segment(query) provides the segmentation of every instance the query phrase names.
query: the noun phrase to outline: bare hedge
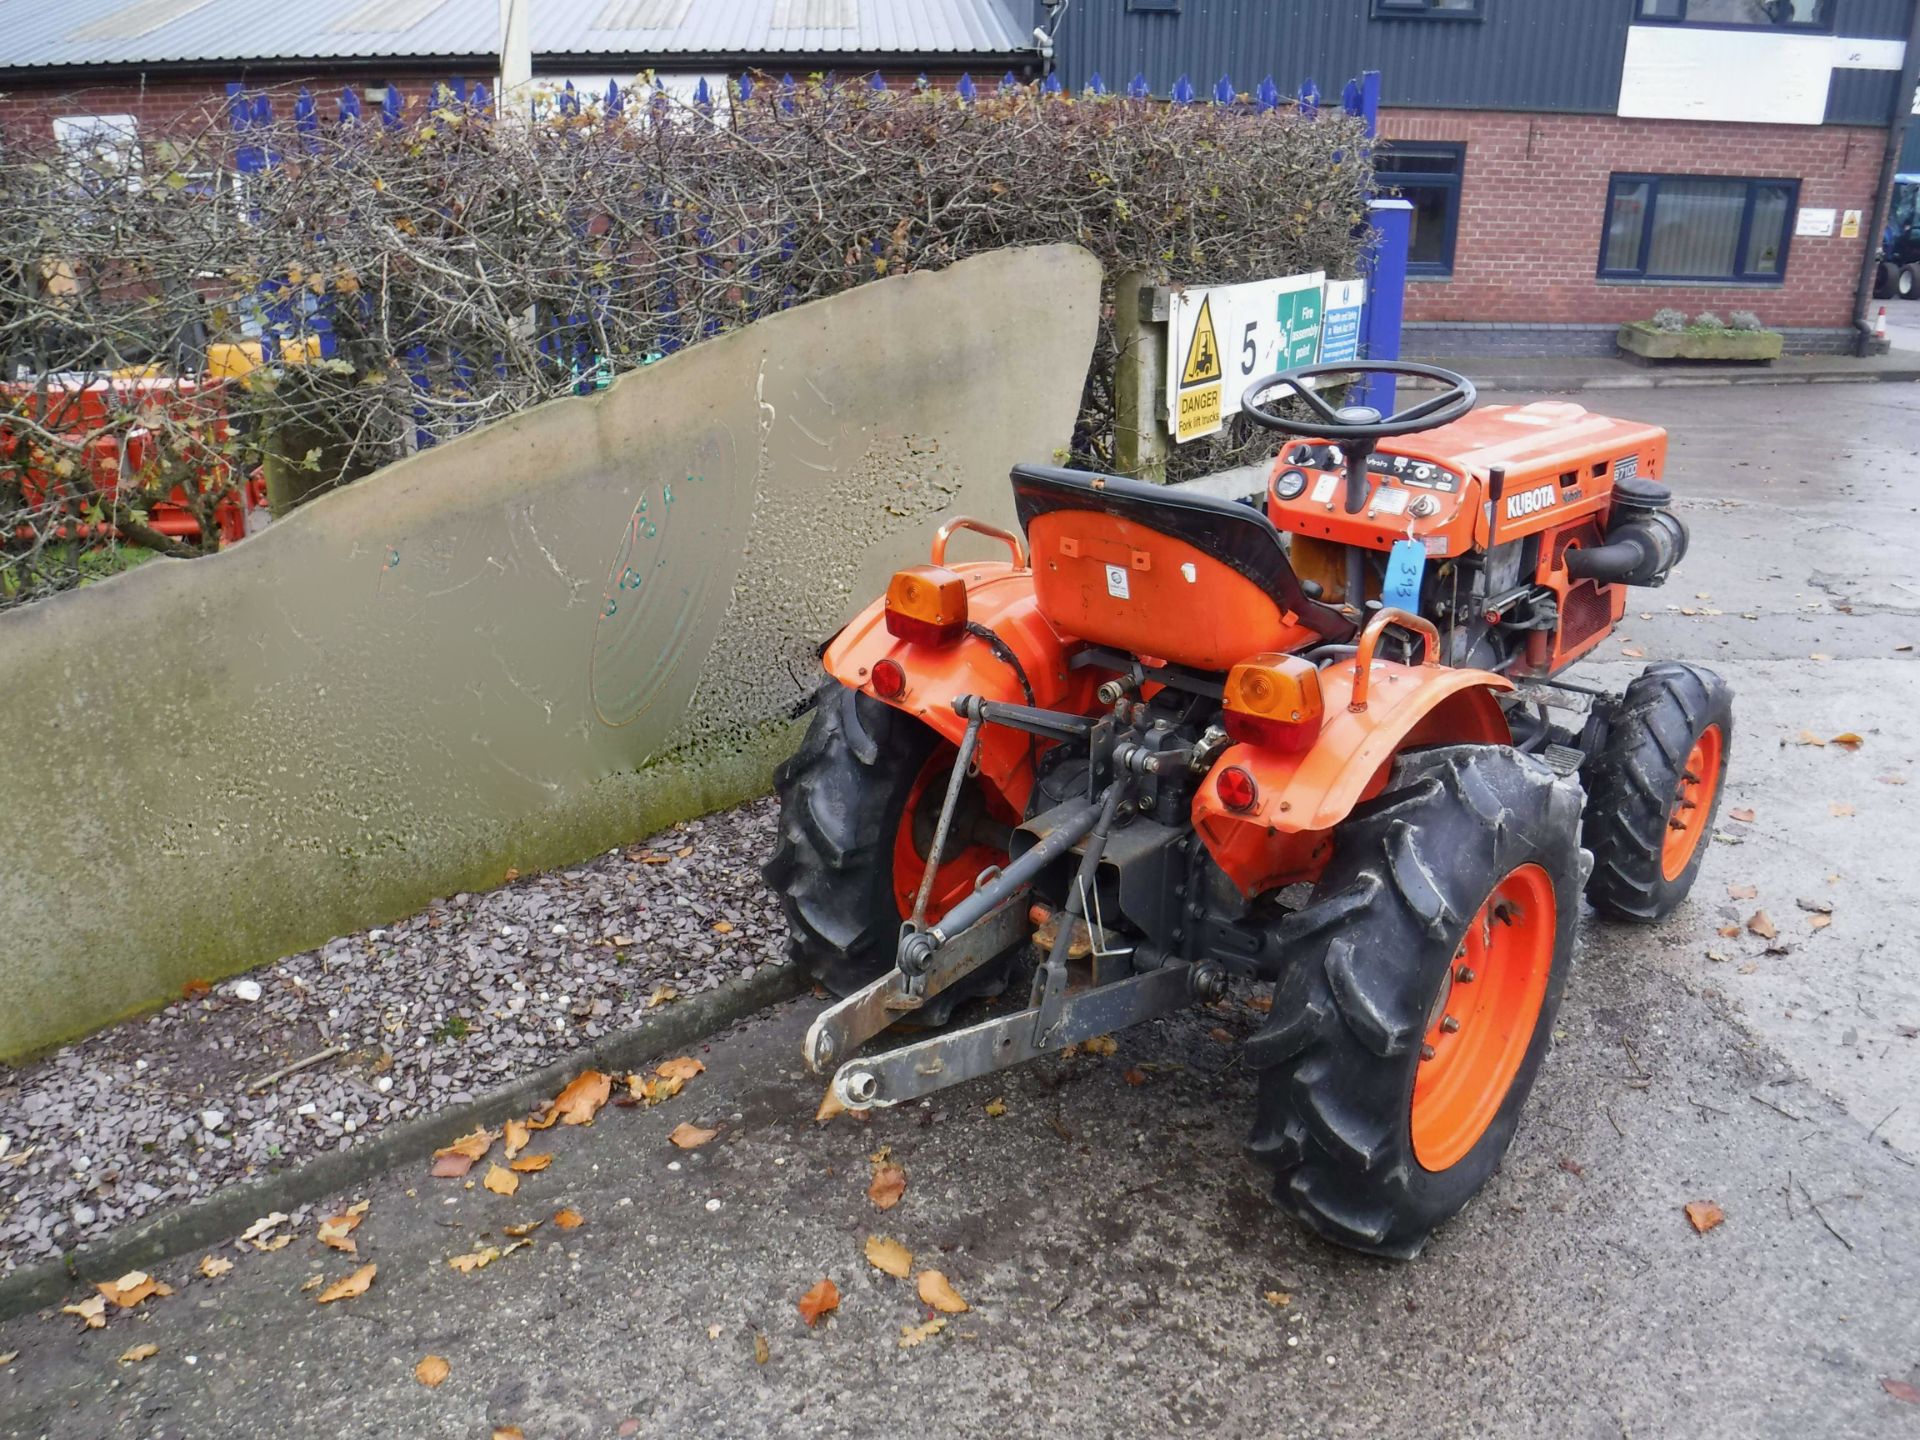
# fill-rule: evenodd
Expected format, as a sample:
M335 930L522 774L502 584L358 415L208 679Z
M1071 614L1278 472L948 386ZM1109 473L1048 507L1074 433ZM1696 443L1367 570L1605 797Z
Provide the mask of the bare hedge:
M966 102L949 93L810 83L792 90L764 82L711 112L656 97L620 112L559 106L539 122L501 122L440 96L401 124L280 122L237 135L215 117L198 130L78 155L19 138L0 149L0 339L10 401L0 469L0 606L74 583L105 561L71 537L78 516L111 528L119 544L186 554L211 543L162 535L148 523L177 484L211 536L215 507L262 460L300 486L356 475L485 420L579 389L775 310L889 275L942 265L996 247L1067 241L1086 246L1115 274L1213 284L1314 270L1355 274L1371 173L1360 122L1341 113L1050 95L1012 87ZM187 378L203 374L211 344L241 338L251 319L277 337L331 331L327 360L272 365L221 393L231 428L130 387L77 436L50 418L48 391L131 367ZM1071 450L1074 462L1099 468L1112 456L1114 340L1107 332L1094 361ZM107 491L79 444L145 426L145 467ZM1226 462L1232 440L1184 448L1177 464L1189 470ZM260 174L234 175L237 145L262 147L273 161Z

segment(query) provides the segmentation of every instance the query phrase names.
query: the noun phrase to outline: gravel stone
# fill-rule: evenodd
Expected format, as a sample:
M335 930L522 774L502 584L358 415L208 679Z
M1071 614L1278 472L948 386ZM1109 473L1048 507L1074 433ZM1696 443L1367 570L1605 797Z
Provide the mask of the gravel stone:
M654 991L668 983L683 1000L786 957L786 925L757 868L774 843L777 803L766 799L680 825L568 869L518 877L487 893L461 893L391 924L336 938L20 1066L0 1068L0 1272L55 1255L154 1211L206 1196L227 1185L357 1143L385 1127L473 1097L645 1017ZM249 1087L284 1067L338 1044L347 1050L251 1094Z

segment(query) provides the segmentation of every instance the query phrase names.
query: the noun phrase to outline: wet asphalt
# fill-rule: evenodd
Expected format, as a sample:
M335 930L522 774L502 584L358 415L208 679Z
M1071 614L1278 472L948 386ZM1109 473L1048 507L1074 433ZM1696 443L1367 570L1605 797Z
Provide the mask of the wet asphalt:
M485 1436L501 1425L538 1437L1271 1435L1275 1436L1866 1437L1920 1435L1920 1405L1899 1398L1920 1376L1920 909L1912 825L1920 792L1920 630L1920 399L1910 387L1852 385L1588 394L1583 403L1674 428L1672 467L1694 551L1665 590L1635 592L1626 622L1586 675L1620 685L1646 660L1675 657L1721 668L1736 688L1737 733L1720 827L1692 900L1661 927L1631 930L1588 918L1553 1051L1497 1179L1410 1265L1371 1261L1324 1246L1274 1211L1242 1150L1252 1086L1235 1044L1261 1018L1238 1000L1123 1032L1116 1055L1041 1062L872 1119L812 1122L820 1088L797 1061L812 1001L770 1011L698 1051L707 1068L676 1099L536 1136L555 1161L508 1197L427 1176L428 1156L339 1201L369 1200L353 1258L303 1238L208 1281L192 1256L155 1272L177 1291L90 1332L55 1312L0 1325L0 1434L12 1436ZM898 1239L973 1305L913 1347L899 1341L929 1314L912 1289L862 1258L869 1234ZM468 1275L444 1262L565 1206L585 1219ZM379 1270L366 1295L321 1307L302 1285L372 1261ZM880 1151L907 1171L905 1198L884 1213L866 1195ZM840 1289L840 1308L810 1329L795 1302L823 1277ZM683 1120L720 1132L698 1150L677 1150L666 1137ZM1725 1222L1697 1235L1682 1207L1710 1199ZM451 1366L437 1389L413 1377L429 1353ZM1800 740L1859 734L1858 749ZM1764 909L1773 941L1746 927Z

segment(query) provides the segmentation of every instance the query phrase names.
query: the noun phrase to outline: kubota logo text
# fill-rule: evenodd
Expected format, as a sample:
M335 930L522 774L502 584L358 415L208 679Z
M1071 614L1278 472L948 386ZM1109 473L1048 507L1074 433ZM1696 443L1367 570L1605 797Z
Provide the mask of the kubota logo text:
M1506 502L1505 514L1508 519L1517 519L1534 514L1551 507L1556 503L1557 492L1554 484L1549 483L1509 496Z

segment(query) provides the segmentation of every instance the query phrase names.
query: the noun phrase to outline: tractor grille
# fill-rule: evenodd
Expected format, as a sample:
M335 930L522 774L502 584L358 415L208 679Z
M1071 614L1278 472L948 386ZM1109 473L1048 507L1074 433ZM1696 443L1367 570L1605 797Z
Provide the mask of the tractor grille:
M1591 580L1582 580L1572 585L1565 593L1562 604L1561 617L1560 649L1563 654L1578 647L1597 633L1605 630L1612 622L1611 586L1602 586Z

